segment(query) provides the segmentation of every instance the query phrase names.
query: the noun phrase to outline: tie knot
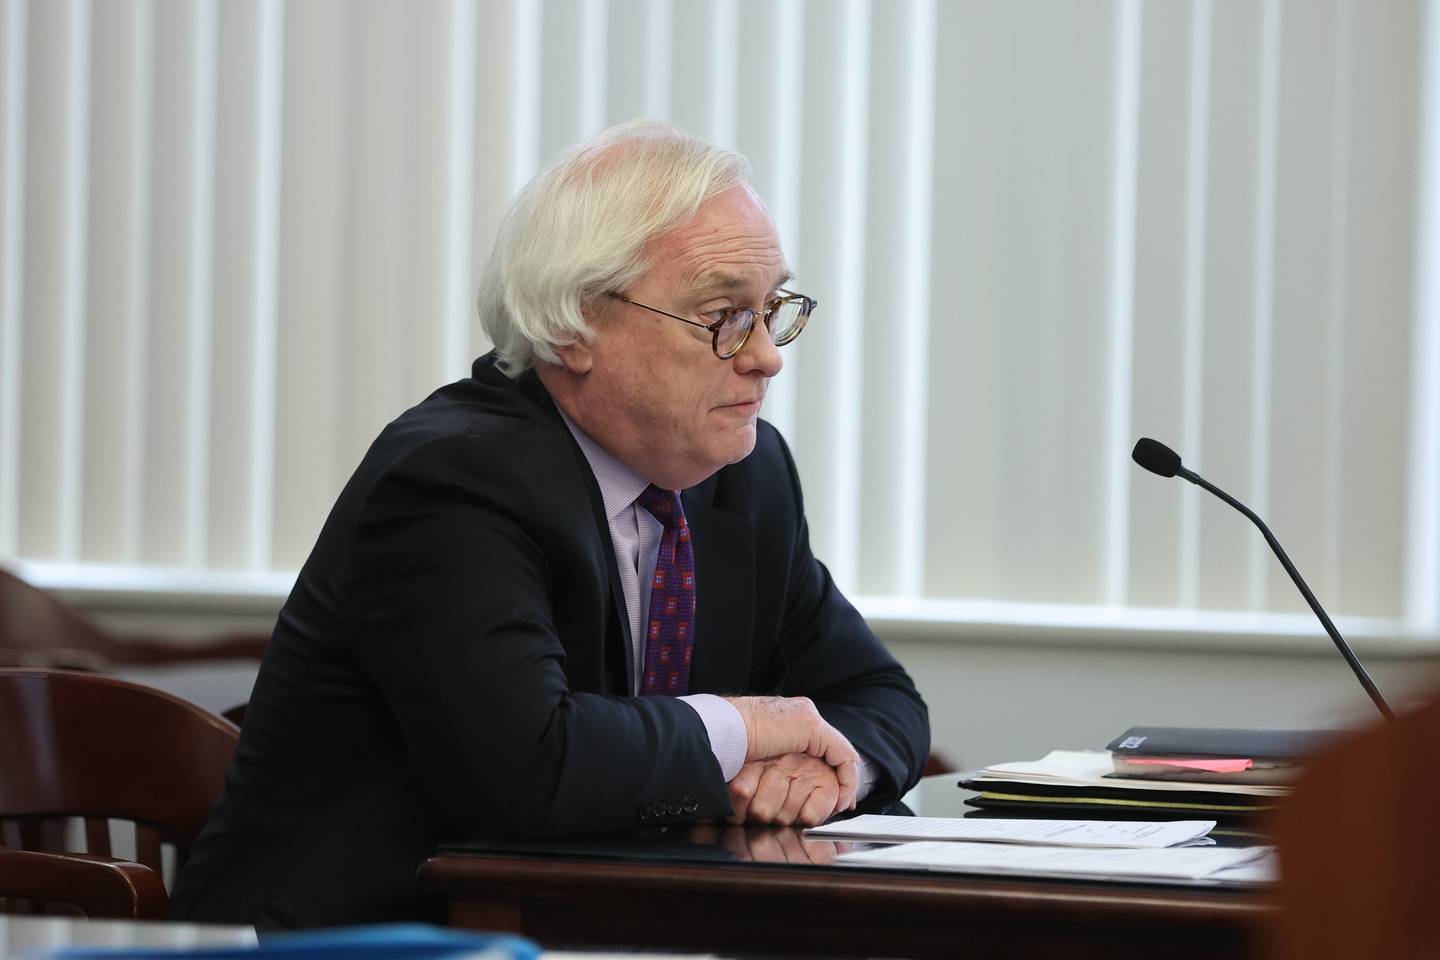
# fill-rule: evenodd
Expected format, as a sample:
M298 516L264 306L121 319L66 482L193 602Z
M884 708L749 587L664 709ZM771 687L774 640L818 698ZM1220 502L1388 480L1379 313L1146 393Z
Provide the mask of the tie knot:
M678 492L661 489L652 484L641 493L636 502L654 516L667 529L685 525L685 517Z

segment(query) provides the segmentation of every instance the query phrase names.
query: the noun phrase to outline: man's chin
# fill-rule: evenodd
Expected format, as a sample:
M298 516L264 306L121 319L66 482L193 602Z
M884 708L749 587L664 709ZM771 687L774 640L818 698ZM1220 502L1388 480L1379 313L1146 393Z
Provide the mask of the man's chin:
M723 443L712 446L705 454L703 460L691 461L700 469L686 478L682 488L688 488L704 481L724 467L740 462L750 455L756 444L757 433L754 423L728 430ZM705 463L705 467L698 467L701 462Z
M736 429L731 441L728 459L724 461L727 465L737 463L749 456L753 452L757 438L757 429L755 423L752 422Z

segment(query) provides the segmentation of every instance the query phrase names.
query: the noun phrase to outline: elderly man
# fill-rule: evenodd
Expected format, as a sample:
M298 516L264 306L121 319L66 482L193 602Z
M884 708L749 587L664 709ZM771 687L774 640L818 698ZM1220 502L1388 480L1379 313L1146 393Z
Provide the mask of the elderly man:
M816 303L793 290L774 227L736 155L657 123L624 124L560 157L520 194L505 221L480 295L480 311L496 350L475 363L471 377L443 388L384 429L341 494L278 620L225 789L173 892L175 917L297 927L421 915L415 868L444 837L615 834L647 826L709 821L816 824L861 802L883 808L917 781L928 747L927 713L908 676L881 646L811 553L795 464L777 432L758 418L768 382L782 367L778 348L799 335Z

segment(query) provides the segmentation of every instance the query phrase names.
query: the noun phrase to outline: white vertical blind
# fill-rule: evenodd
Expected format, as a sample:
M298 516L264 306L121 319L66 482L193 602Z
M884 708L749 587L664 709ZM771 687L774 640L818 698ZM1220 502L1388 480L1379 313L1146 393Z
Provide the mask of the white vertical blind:
M1440 280L1440 122L1436 3L1270 0L1257 3L874 0L309 0L0 0L0 555L22 559L268 573L299 567L338 489L378 429L485 350L472 314L475 282L508 198L554 152L617 121L649 114L745 152L803 289L822 305L770 392L766 413L789 436L804 476L814 544L850 592L919 604L959 600L1287 613L1298 603L1244 521L1189 489L1134 472L1124 455L1138 434L1173 441L1193 467L1259 508L1336 611L1440 629Z
M1256 386L1255 335L1267 322L1263 307L1257 307L1267 275L1265 135L1274 85L1264 83L1267 51L1275 55L1265 25L1265 5L1216 4L1210 12L1207 114L1193 135L1203 137L1205 171L1202 185L1205 222L1200 300L1187 350L1187 370L1195 376L1183 411L1189 426L1183 453L1241 499L1263 499L1265 492L1254 488L1252 462ZM1251 531L1219 514L1199 490L1185 489L1181 494L1189 538L1179 548L1193 557L1186 569L1187 594L1203 607L1246 610L1251 601ZM1227 52L1223 70L1216 65L1221 51Z
M871 23L870 125L865 190L868 219L864 228L862 380L851 392L861 404L860 425L867 449L858 470L857 502L865 504L856 531L865 548L859 556L859 577L869 592L911 597L919 596L925 535L924 508L925 437L928 387L926 359L930 306L931 161L934 118L935 2L918 0L896 5ZM882 69L885 64L903 64L907 69Z
M1257 170L1254 227L1254 285L1250 329L1253 346L1249 458L1254 509L1268 516L1272 491L1270 487L1272 388L1273 384L1276 232L1276 146L1279 109L1278 77L1281 51L1279 0L1264 0L1262 7L1258 125L1254 165ZM1262 608L1266 598L1267 578L1261 568L1264 547L1252 537L1247 540L1249 608Z
M207 565L211 331L214 302L215 216L215 157L218 24L216 1L157 0L153 22L153 90L144 95L153 105L151 127L153 134L149 226L149 273L140 281L148 285L147 349L145 356L145 398L144 494L139 505L142 532L141 557L145 563L203 568Z
M972 9L944 2L937 7L936 41L947 53L935 61L933 229L929 267L932 300L927 381L946 385L950 402L944 410L930 408L926 430L928 469L925 487L924 596L1001 597L999 569L995 559L1003 518L991 507L1001 491L997 459L973 453L996 448L999 377L993 324L987 320L996 311L999 282L998 247L990 230L1002 211L997 183L1001 168L999 136L985 136L987 124L999 116L1004 89L999 73L1008 52L1002 48L1004 5L988 3Z
M337 493L329 487L344 462L345 391L337 345L346 340L345 208L347 179L341 172L347 168L350 99L348 85L352 48L347 31L336 31L345 0L290 4L285 8L284 113L281 130L280 262L276 362L276 409L286 413L276 421L273 493L274 498L273 563L293 567L302 561L314 538L314 517L323 516Z
M1432 3L1425 8L1423 26L1423 64L1420 169L1416 208L1414 357L1410 409L1410 477L1407 506L1408 532L1406 621L1416 624L1440 624L1440 431L1434 428L1440 421L1440 271L1433 266L1440 261L1440 178L1432 173L1440 168L1440 7Z
M26 110L23 256L25 274L22 281L20 483L19 550L73 561L79 559L82 464L87 201L89 111L90 7L79 0L39 4L28 11L27 97L44 108Z
M868 333L863 312L865 297L866 172L869 108L869 50L866 36L872 8L867 0L807 5L804 35L807 50L813 54L805 59L802 84L807 108L797 130L802 139L799 254L792 259L795 270L825 302L825 321L804 349L786 352L795 382L795 424L790 437L802 477L826 477L826 482L806 487L806 508L813 540L823 546L829 564L840 582L855 583L859 557L859 484L864 383L863 348Z
M0 71L0 110L4 110L0 120L0 548L15 552L19 539L20 444L22 300L23 279L21 251L24 245L24 184L28 26L28 4L20 0L5 0L0 9L0 47L3 51L3 67Z
M140 504L143 494L145 347L147 342L149 226L151 44L153 5L147 0L124 0L94 7L93 35L115 39L93 48L90 91L90 154L98 159L90 173L89 225L86 231L88 274L85 328L87 332L83 399L84 449L81 556L131 564L140 560ZM109 90L124 94L113 108L105 102Z
M670 98L670 118L686 129L729 148L735 145L736 80L738 69L753 70L762 68L747 56L739 43L736 0L677 0L668 19L672 27L670 65L673 80ZM614 24L617 31L628 30L633 22ZM635 114L627 113L617 117L624 120Z
M222 568L268 568L270 561L276 369L276 277L279 263L278 212L282 19L278 0L245 4L219 3L217 96L214 296L211 332L208 521L208 562Z
M800 193L803 138L801 98L784 94L800 87L807 45L796 40L804 35L804 0L741 0L739 18L745 26L746 52L737 77L737 102L743 105L736 118L736 147L751 161L755 186L770 208L785 251L792 266L803 253L800 242ZM765 415L785 436L795 437L796 379L793 355L785 359L791 370L772 381L765 400Z
M1116 6L1116 59L1114 83L1115 114L1111 165L1113 180L1110 189L1110 278L1106 294L1106 309L1109 314L1108 425L1106 440L1107 477L1107 552L1104 586L1104 600L1111 605L1124 605L1128 594L1129 537L1128 508L1132 470L1126 459L1132 421L1130 373L1133 367L1136 209L1137 187L1140 60L1140 0L1126 0Z
M1423 19L1420 7L1401 7L1406 15L1378 20L1365 16L1367 5L1355 2L1348 197L1344 367L1345 409L1343 467L1338 481L1344 506L1340 534L1339 587L1344 608L1369 613L1403 609L1405 589L1406 490L1412 479L1407 468L1409 430L1384 428L1388 424L1407 424L1423 411L1410 409L1411 356L1418 332L1412 327L1418 270L1436 271L1435 261L1417 263L1414 255L1415 219L1421 174L1418 169L1421 62ZM1430 433L1440 433L1440 423L1431 422Z
M1130 433L1168 439L1187 455L1202 463L1194 428L1186 420L1191 411L1198 416L1199 404L1187 400L1198 379L1188 362L1199 353L1191 341L1198 327L1204 231L1204 96L1207 92L1209 4L1144 5L1141 18L1137 116L1137 164L1134 183L1131 353L1133 370L1129 379ZM1143 607L1193 606L1195 600L1187 563L1194 553L1180 550L1190 517L1177 508L1176 489L1132 475L1128 493L1127 601ZM1169 322L1145 322L1158 316Z

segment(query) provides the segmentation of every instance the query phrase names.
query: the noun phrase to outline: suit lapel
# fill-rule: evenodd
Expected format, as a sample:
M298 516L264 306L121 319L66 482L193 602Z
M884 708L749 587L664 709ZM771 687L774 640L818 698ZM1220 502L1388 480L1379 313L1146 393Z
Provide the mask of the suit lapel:
M620 693L630 693L631 677L631 643L629 617L619 576L612 538L602 496L595 478L578 445L571 436L574 454L580 462L586 482L597 532L602 548L608 576L610 603L608 618L611 627L607 631L605 655L605 671L612 689ZM618 637L619 642L611 642L610 637Z
M751 521L744 516L717 509L711 503L717 479L713 477L681 494L687 521L690 528L696 567L696 627L689 686L692 692L741 692L748 686L754 624L754 539Z
M553 417L568 442L569 451L585 483L596 533L603 553L609 585L610 607L607 617L608 627L604 641L604 672L611 690L622 694L630 692L631 674L629 617L618 572L618 567L603 499L597 482L584 455L537 374L532 368L521 375L517 382L521 389L529 395Z

